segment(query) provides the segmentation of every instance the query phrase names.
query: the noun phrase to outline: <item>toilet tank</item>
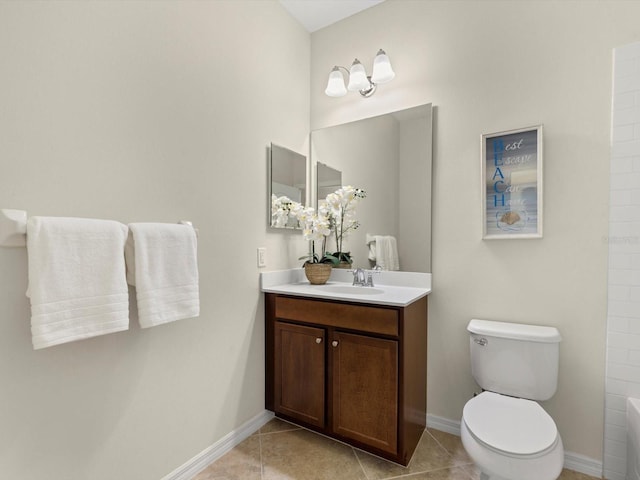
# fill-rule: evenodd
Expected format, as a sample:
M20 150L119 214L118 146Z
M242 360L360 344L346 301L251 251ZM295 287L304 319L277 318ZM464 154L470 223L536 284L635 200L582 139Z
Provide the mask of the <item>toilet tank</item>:
M470 336L470 347L472 374L477 383L485 390L512 396L539 401L546 400L553 396L557 388L560 334L555 327L529 325L474 319L467 326Z

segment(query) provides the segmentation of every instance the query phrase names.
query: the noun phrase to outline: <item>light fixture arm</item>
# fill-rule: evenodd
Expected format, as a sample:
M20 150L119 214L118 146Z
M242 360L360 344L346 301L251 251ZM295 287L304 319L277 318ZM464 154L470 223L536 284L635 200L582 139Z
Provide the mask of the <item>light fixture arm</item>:
M333 67L333 71L337 70L335 69L340 69L344 70L347 74L347 75L349 74L349 70L345 67L340 65L336 65Z
M370 86L367 88L359 90L359 92L362 96L366 98L369 97L374 94L377 88L377 85L372 81L371 76L367 76L367 80L369 81Z

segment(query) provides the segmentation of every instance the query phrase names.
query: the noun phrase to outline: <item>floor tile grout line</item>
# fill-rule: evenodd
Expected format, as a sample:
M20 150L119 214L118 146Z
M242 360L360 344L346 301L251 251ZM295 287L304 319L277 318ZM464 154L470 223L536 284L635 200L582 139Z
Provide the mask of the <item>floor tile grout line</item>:
M428 474L434 472L446 470L448 469L459 468L463 465L467 465L466 462L465 464L455 465L456 464L438 468L416 471L408 473L385 478L380 480L393 480L405 478L408 478L413 475ZM430 438L434 440L438 447L441 448L444 453L449 456L452 461L455 457L429 432L427 428L425 428L418 443L419 445L425 435L429 435ZM412 455L412 457L409 462L405 468L409 469L416 455ZM462 469L464 473L467 477L471 478L466 470Z
M268 432L261 433L258 435L262 436L266 436L278 434L282 433L286 433L299 430L303 428L298 428L296 429L291 429L283 430Z
M356 459L366 479L366 480L370 480L369 476L361 461L359 455L358 457L357 452L355 448L351 446L351 448L352 452Z
M415 456L415 452L422 441L424 437L425 434L428 434L428 431L426 427L425 427L418 441L410 459L407 465L407 468L410 468Z
M442 445L437 439L434 435L432 435L428 428L425 428L424 433L429 435L436 443L441 448L448 454L452 457L454 456L449 452L449 450Z
M281 430L271 431L264 431L261 427L254 434L258 434L260 470L260 480L265 480L267 477L265 467L265 447L263 440L268 441L268 437L262 438L263 435L270 435L274 433L289 433L302 430L326 439L332 442L349 446L366 480L375 480L378 474L383 475L377 480L409 480L413 478L421 478L425 474L429 477L433 472L455 471L467 480L476 480L473 461L465 461L457 455L459 447L449 442L451 450L445 447L443 442L438 440L431 430L425 429L419 443L424 440L424 433L428 434L430 439L434 441L434 446L443 451L450 460L459 459L454 463L434 468L429 468L425 465L417 471L410 471L409 467L413 464L415 459L413 455L405 472L396 472L387 478L384 472L369 471L365 468L366 460L370 455L383 461L398 464L345 443L339 440L289 422L284 422L293 427ZM601 480L594 477L578 473L575 478L572 473L565 479L574 478L584 480ZM196 474L196 478L212 467L215 461L204 469ZM232 475L232 479L236 480L240 477ZM273 437L272 441L278 443L277 438ZM560 478L565 478L564 471ZM447 440L446 435L442 440ZM237 446L231 450L236 450ZM218 476L214 478L222 478Z
M352 451L367 480L370 480L357 452L361 450L364 454L373 456L382 460L388 462L401 466L401 465L379 456L354 447L343 441L326 435L311 429L280 419L282 421L296 428L284 430L280 430L273 432L260 433L260 435L269 435L277 433L284 433L299 430L303 430L336 443L344 445L352 449ZM402 476L387 477L378 480L387 480L391 478L399 478L405 475L400 475ZM412 474L426 473L429 471L421 471L419 472L413 472ZM450 454L442 446L441 448L448 454ZM426 427L422 434L424 435L427 431ZM413 456L409 463L410 466ZM403 468L408 468L408 466Z
M334 438L326 436L321 433L281 419L284 423L288 424L291 428L267 432L259 432L259 436L291 432L299 430L304 430L337 443L350 447L366 480L371 480L357 452L361 450ZM433 472L442 471L449 469L454 469L461 470L464 476L471 480L474 480L472 475L464 466L473 466L474 463L464 462L462 463L456 463L446 466L435 468L410 472L400 474L382 478L378 480L394 480L408 478L415 475L428 474ZM453 461L455 457L426 427L423 432L419 444L427 434L443 452ZM262 454L262 438L260 441L261 478L264 480L264 466ZM406 467L407 471L415 459L414 454ZM373 456L381 459L389 462L389 460L373 455ZM373 454L363 451L368 456Z
M429 434L432 439L450 456L452 460L454 459L454 455L433 435L431 433L428 428L425 428L425 433ZM471 466L476 465L472 462L464 462L466 463L455 464L456 467ZM469 472L465 469L463 469L465 474L470 478L473 478Z
M429 435L443 451L445 451L451 458L453 460L455 459L454 454L451 452L433 435L431 433L428 429L425 429L425 433L429 434ZM473 462L463 462L465 463L456 464L456 466L467 465L473 465Z
M380 480L389 480L408 479L413 476L422 475L427 474L428 475L432 473L437 472L448 470L458 469L463 471L464 475L471 479L472 478L467 471L461 468L461 466L455 465L447 466L421 471L412 472L400 475L390 477L386 477Z
M268 435L276 433L283 433L293 431L300 429L305 430L311 433L327 439L334 442L342 444L351 448L367 480L370 480L357 452L359 449L337 439L328 436L321 433L292 423L281 419L284 422L296 428L272 432L266 432L260 434ZM447 468L453 468L453 466L427 470L423 470L399 475L395 475L391 477L385 477L378 480L387 480L396 479L412 475L417 475L446 469ZM419 444L424 435L429 435L434 440L438 447L442 449L446 455L453 459L453 455L449 453L449 451L429 433L427 428L425 428L420 438ZM365 453L389 462L389 460L370 453L363 451ZM406 468L408 470L414 459L413 454Z

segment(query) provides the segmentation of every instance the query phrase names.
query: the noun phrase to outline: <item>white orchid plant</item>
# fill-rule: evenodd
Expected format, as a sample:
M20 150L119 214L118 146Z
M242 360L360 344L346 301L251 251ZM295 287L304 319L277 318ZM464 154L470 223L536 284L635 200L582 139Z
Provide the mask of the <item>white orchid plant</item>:
M320 254L316 253L315 245L315 241L322 241L321 252L325 252L327 238L331 233L329 218L322 211L316 212L313 207L299 209L298 216L298 220L302 228L303 237L307 240L311 241L312 250L310 254L299 258L306 259L306 263L328 263L332 261L324 253Z
M336 252L331 255L334 259L334 263L345 262L351 264L352 260L349 252L343 252L343 242L348 234L359 227L359 223L355 217L355 209L360 200L366 197L366 191L349 185L340 188L327 196L323 207L327 209L327 213L330 223L330 227L335 239Z
M271 226L281 228L294 228L298 227L298 216L303 207L300 203L292 200L284 195L279 197L273 194L271 195Z
M307 263L332 263L337 265L342 262L352 263L350 253L342 251L344 240L350 232L358 228L359 223L355 218L355 208L359 200L366 197L366 191L350 186L344 186L327 196L316 212L312 207L298 209L297 218L303 230L304 239L312 241L312 252L308 255L299 259L307 259ZM334 235L337 252L331 253L326 250L327 237ZM316 253L315 246L315 240L322 241L321 254Z

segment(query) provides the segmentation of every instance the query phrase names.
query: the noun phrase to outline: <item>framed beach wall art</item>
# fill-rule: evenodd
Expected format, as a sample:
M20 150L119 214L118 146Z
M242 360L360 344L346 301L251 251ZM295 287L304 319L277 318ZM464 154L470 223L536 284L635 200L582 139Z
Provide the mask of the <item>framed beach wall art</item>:
M483 239L542 238L543 190L542 125L538 126L483 135L481 138Z

